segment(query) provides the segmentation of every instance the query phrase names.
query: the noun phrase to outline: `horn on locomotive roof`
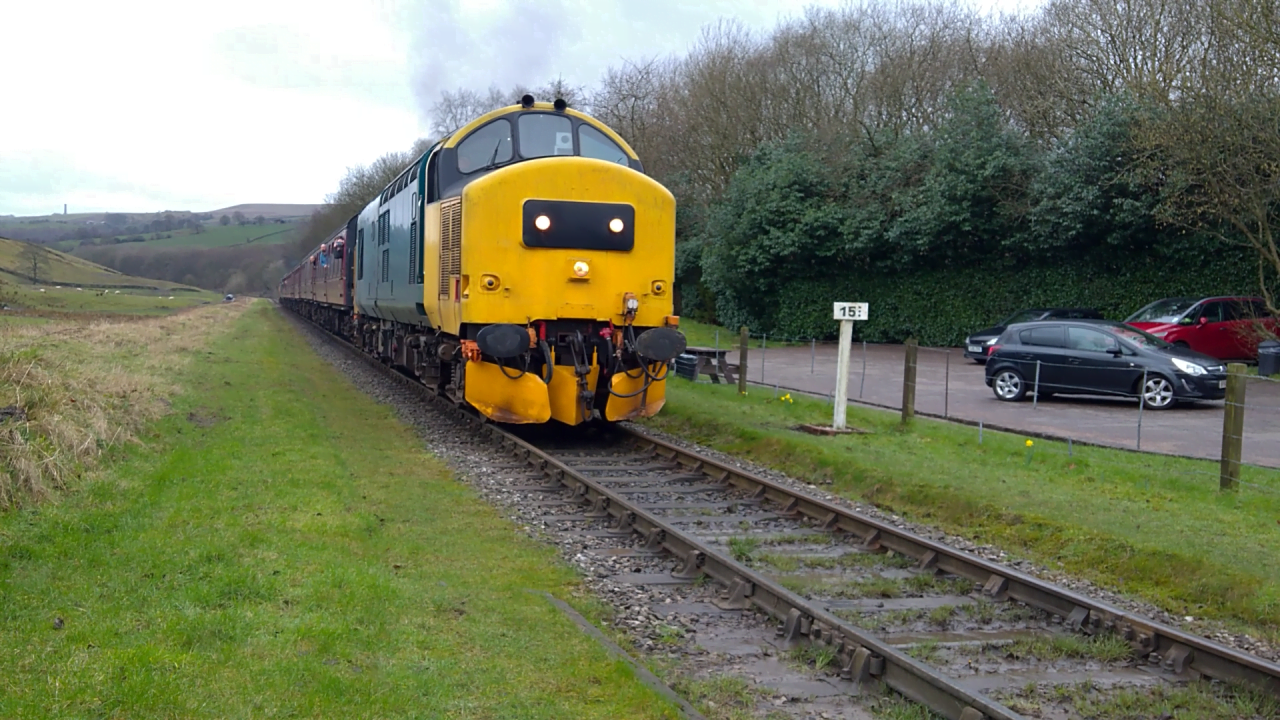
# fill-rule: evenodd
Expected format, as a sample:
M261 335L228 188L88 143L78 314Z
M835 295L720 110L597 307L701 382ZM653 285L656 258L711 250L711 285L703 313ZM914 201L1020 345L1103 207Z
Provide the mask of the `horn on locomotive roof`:
M522 107L526 109L530 108L534 105L535 99L531 94L526 94L522 96L520 103Z
M567 102L561 98L557 98L554 102L553 106L556 111L561 112L565 110L567 106Z

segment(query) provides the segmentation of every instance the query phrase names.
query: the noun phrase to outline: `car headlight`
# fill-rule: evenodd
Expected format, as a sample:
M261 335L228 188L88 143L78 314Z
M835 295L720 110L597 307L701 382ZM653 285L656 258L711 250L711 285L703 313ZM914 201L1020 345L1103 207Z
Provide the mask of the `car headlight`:
M986 344L984 345L994 345L998 339L998 337L993 337L984 343Z
M1207 374L1207 370L1201 365L1177 358L1173 358L1172 361L1175 366L1183 372L1193 376L1198 376Z

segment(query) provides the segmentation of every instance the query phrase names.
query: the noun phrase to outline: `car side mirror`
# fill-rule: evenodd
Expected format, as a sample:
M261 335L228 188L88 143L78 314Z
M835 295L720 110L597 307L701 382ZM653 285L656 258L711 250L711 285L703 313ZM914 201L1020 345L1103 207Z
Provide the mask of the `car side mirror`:
M1122 348L1118 346L1111 346L1107 352L1113 356L1118 358L1124 354L1124 352Z

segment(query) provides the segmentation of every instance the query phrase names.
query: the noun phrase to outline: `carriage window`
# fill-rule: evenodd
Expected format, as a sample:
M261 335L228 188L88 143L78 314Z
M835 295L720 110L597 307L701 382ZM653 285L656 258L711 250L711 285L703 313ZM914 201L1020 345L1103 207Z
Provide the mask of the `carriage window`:
M629 164L629 158L621 148L603 133L596 129L587 125L580 125L578 131L579 135L580 153L583 157L594 158L625 165Z
M458 170L464 174L483 169L489 166L509 161L512 157L512 143L510 122L505 119L498 119L478 129L457 146Z
M574 155L571 121L567 117L542 113L523 114L518 119L520 138L520 153L523 158L534 158L558 155Z

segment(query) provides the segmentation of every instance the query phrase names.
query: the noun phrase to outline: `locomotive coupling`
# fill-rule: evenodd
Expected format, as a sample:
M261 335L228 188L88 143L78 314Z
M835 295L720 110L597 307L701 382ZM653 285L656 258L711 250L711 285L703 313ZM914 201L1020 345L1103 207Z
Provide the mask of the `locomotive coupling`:
M635 349L638 355L647 360L658 362L666 362L672 360L685 351L687 344L685 336L677 330L669 327L656 327L645 331L639 335L635 342Z

